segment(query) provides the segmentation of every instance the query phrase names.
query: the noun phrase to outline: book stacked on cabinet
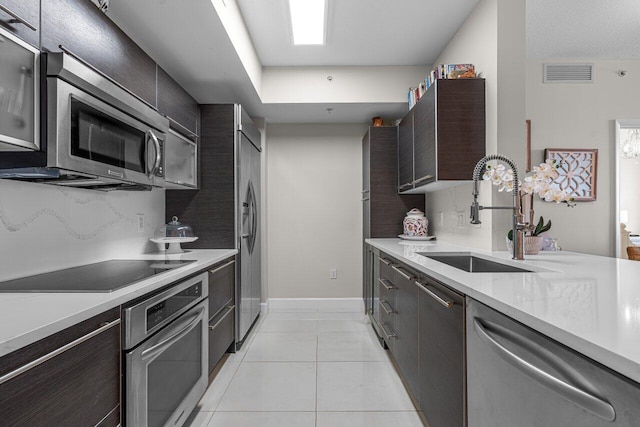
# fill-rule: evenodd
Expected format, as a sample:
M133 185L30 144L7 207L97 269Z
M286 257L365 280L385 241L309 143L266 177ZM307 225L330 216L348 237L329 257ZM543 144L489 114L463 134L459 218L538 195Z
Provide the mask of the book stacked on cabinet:
M411 109L422 97L431 86L439 79L453 79L476 78L475 68L473 64L440 64L432 69L430 73L426 77L417 87L409 88L408 95L408 99L409 109Z

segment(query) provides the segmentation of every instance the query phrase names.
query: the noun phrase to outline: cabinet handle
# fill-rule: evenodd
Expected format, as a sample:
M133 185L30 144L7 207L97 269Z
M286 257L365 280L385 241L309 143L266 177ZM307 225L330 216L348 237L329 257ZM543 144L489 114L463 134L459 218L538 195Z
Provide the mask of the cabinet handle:
M385 279L378 279L380 284L381 284L386 288L384 289L390 290L397 289L389 280Z
M363 194L368 193L371 191L369 190L362 190L361 193L361 194L365 195Z
M395 313L395 312L391 306L385 301L384 300L380 300L379 303L383 310L388 315ZM389 306L388 310L386 306L387 305Z
M211 326L210 324L209 329L211 331L212 331L232 312L235 307L235 305L233 305L227 307L227 312L223 315L221 317L215 324Z
M392 268L407 280L411 281L412 279L413 281L414 277L405 272L402 268L394 266L392 266Z
M0 377L0 385L18 376L67 351L117 325L121 323L121 319L117 319L106 324L102 324L99 328L57 349L16 369Z
M448 309L452 308L453 307L455 303L450 301L448 301L439 296L432 291L426 287L428 285L415 281L415 283L419 288Z
M401 185L398 187L399 191L401 191L405 189L410 188L413 186L413 185L412 181L411 183L408 183Z
M491 336L489 332L478 318L474 318L473 323L476 332L481 340L493 348L501 358L533 379L549 388L582 408L603 419L610 422L615 420L617 414L611 404L594 395L558 378L543 370L510 351ZM521 344L525 342L528 349L535 350L532 343L527 343L523 337L501 326L493 325L497 328L496 332L503 335L505 339L511 338ZM558 369L570 372L573 377L580 377L579 373L575 372L573 368L562 360L550 361L542 354L537 354L542 360Z
M98 74L110 82L114 84L143 103L157 112L159 110L147 101L107 75L73 52L69 50L62 45L57 46L65 53L72 57Z
M195 143L197 139L197 135L192 131L171 117L169 116L165 116L171 123L172 124L178 126L188 134L187 137L193 141Z
M209 271L210 274L214 274L223 269L235 263L235 260L232 260L214 269Z
M368 201L371 199L368 197L364 197L360 200L364 202L364 201Z
M387 331L384 324L380 324L380 327L382 330L387 339L394 338L397 336L395 332L392 329L391 333L387 332Z
M425 176L414 181L413 180L413 184L418 184L424 181L434 178L432 175L425 175Z
M392 264L390 260L386 259L387 258L378 257L379 260L383 263L388 266Z
M0 5L0 10L1 10L12 17L14 19L12 19L7 22L12 23L19 23L24 25L33 31L37 31L37 27L36 27L23 18L18 15L6 7L2 5Z

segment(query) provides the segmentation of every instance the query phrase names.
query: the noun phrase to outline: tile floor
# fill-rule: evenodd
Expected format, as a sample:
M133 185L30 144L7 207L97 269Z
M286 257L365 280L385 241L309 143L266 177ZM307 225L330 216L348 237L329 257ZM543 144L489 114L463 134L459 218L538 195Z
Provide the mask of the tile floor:
M358 312L329 312L310 309L306 311L284 311L272 310L260 319L247 341L239 352L231 354L187 422L186 427L332 427L336 426L361 427L389 426L408 427L423 427L420 418L386 353L377 342L367 317Z

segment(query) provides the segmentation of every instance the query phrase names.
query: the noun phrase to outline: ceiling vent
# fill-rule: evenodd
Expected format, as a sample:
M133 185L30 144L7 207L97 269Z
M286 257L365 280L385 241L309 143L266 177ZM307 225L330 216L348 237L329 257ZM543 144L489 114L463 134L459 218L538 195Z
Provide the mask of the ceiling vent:
M571 63L565 64L544 64L544 83L593 83L594 80L593 67L592 63L583 64Z

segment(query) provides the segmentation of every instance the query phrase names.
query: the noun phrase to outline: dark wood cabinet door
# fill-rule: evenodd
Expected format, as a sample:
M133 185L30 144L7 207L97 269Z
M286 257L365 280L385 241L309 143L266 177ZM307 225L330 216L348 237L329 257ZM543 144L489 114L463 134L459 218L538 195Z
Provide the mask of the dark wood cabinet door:
M382 238L387 237L396 237L403 232L402 222L407 212L413 208L424 209L424 195L420 194L414 195L400 195L397 188L398 166L398 127L369 127L369 134L370 171L367 175L370 183L368 197L370 201L369 206L370 212L369 223L370 237Z
M89 0L41 0L42 19L41 24L41 34L42 50L56 52L61 51L60 45L134 93L153 106L157 106L156 93L156 63L136 44Z
M209 271L208 288L209 310L209 320L218 315L226 306L234 305L235 301L235 283L236 265L235 258L231 258L214 265Z
M416 274L407 268L401 265L395 275L395 283L398 288L395 303L395 331L397 336L394 349L392 354L414 398L418 401L420 390L419 361L419 289L415 284Z
M24 40L33 46L39 49L40 4L40 0L0 0L0 5L9 10L9 12L0 9L0 27L1 27ZM12 14L16 15L30 25L23 24L16 18Z
M414 107L414 163L416 186L421 186L433 181L437 178L436 173L436 139L435 116L435 90L429 90ZM458 153L458 155L464 155L464 153Z
M417 287L419 295L420 377L420 406L426 419L431 427L463 427L465 423L465 354L464 347L465 335L464 328L465 322L464 297L430 278L421 278L420 282L425 286Z
M471 180L475 164L485 156L486 123L485 112L485 79L459 79L455 80L437 80L436 100L437 116L436 124L437 128L437 148L438 180Z
M413 188L414 172L413 146L414 140L414 114L412 109L404 118L399 125L398 130L398 190L403 191Z
M13 426L94 426L103 420L100 426L114 426L120 424L121 330L119 321L120 307L109 311L0 358L0 375L4 375L44 356L54 356L31 368L0 385L0 404L1 424ZM73 341L77 344L66 350L54 353ZM92 334L104 326L105 330L96 334Z
M232 305L227 307L211 319L209 323L208 352L208 370L210 375L234 341L235 335L235 307Z
M188 137L194 135L198 135L198 125L200 114L198 102L175 81L168 73L158 66L157 82L158 86L157 91L157 106L160 113L170 118L172 122L172 128ZM176 122L179 126L173 126Z

